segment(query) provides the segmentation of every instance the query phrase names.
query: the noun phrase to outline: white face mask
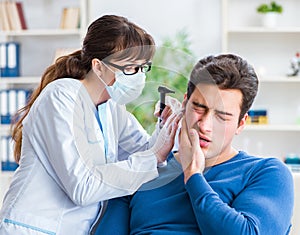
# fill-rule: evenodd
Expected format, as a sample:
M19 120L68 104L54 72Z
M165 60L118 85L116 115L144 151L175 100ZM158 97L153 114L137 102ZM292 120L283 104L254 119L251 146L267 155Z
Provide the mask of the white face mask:
M140 96L145 85L145 81L146 77L145 73L139 72L135 74L131 75L125 75L122 71L118 71L113 73L115 73L115 78L116 80L112 86L108 86L101 78L97 73L96 73L99 79L105 84L107 92L108 92L112 100L119 104L127 104L134 100ZM110 68L109 68L112 72L114 72Z

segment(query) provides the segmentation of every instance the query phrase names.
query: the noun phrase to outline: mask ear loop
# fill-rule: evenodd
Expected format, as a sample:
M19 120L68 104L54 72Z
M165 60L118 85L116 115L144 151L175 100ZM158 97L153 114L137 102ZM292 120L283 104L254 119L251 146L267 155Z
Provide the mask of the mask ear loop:
M98 60L100 66L101 63L114 74L115 78L116 81L116 72L111 69L105 62ZM102 78L96 73L96 74L101 81L102 81L104 85L108 87L113 85L115 82L114 80L114 83L110 85L106 84Z
M105 82L97 72L96 70L95 72L95 67L93 67L94 72L100 81L106 86L108 86ZM105 67L106 67L111 71L113 72L106 64L98 59L97 60L97 61L99 65L100 68L101 64L105 65Z
M113 73L115 74L115 73L105 62L101 61L101 63ZM100 62L100 61L99 60L99 62Z

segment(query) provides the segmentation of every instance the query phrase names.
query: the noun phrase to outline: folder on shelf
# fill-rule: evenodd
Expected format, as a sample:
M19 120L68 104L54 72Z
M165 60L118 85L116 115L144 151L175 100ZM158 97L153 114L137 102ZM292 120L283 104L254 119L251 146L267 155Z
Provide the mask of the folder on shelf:
M9 99L10 104L8 105L12 105L11 108L9 106L9 113L11 117L11 123L12 121L16 121L19 119L15 115L18 110L22 108L27 104L28 100L28 99L32 93L32 90L24 89L16 89L15 92L12 92L13 96L14 94L15 96L12 101L10 100ZM12 119L15 118L14 120Z
M13 145L12 141L11 136L1 136L0 141L1 150L0 154L1 160L1 170L4 171L14 171L17 169L18 165L15 161L14 159L13 150Z
M8 149L7 140L6 136L0 136L0 149L1 163L4 162L6 162L8 159L8 153L9 155Z
M27 97L29 93L29 92L23 89L21 89L17 91L16 109L18 110L22 108L26 105L27 101Z
M79 27L80 17L79 13L80 13L79 7L67 7L63 9L61 17L60 28L63 29L76 29Z
M13 30L22 30L27 29L27 26L24 14L23 6L23 2L9 1L4 1L0 2L0 30L6 31Z
M0 2L0 30L6 31L11 30L11 26L8 18L8 13L6 8L7 2Z
M16 77L20 76L20 57L19 59L20 51L20 44L16 42L6 42L4 43L0 43L0 57L1 77Z
M26 30L27 28L27 23L25 17L23 6L23 3L21 2L15 2L18 13L18 16L21 24L21 28L22 30Z
M31 94L31 90L23 89L8 89L4 90L0 90L0 105L1 103L0 110L0 115L1 113L0 120L0 124L11 124L13 118L18 110L22 108L27 104L28 98Z
M3 77L7 76L8 74L7 67L8 69L7 64L7 56L6 43L0 43L0 78Z
M10 118L12 122L12 118L15 114L17 110L17 91L15 89L12 89L8 90L8 112L11 118Z
M0 105L1 103L0 110L0 124L10 124L10 122L11 122L9 113L8 108L8 94L7 90L0 90Z
M8 14L8 19L10 23L11 29L12 30L22 30L21 23L18 12L15 2L9 2L11 1L7 2L6 1L6 5Z
M8 77L15 77L20 76L20 64L19 53L20 47L19 43L15 42L8 42L7 45L7 53L8 61L7 65L8 69Z

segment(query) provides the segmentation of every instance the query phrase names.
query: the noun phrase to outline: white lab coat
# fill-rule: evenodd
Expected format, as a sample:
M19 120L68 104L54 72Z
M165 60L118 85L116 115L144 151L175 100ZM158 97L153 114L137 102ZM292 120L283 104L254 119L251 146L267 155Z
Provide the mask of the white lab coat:
M104 137L96 118L97 111L88 93L80 81L68 78L64 78L50 83L41 93L23 122L23 133L22 154L19 168L15 172L11 185L4 199L3 206L0 213L0 235L28 235L36 234L65 235L69 234L80 235L87 235L99 211L100 201L133 193L142 184L158 176L156 158L149 150L139 153L131 153L147 149L151 145L149 137L134 117L126 111L125 106L118 105L112 101L101 107L100 116L108 144L104 145ZM127 161L118 161L128 157ZM107 159L104 153L106 147Z

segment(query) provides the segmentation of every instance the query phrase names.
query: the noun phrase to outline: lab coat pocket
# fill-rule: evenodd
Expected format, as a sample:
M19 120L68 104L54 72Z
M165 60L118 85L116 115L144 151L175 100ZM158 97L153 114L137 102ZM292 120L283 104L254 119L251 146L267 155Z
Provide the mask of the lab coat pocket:
M99 127L92 126L92 127L87 126L86 128L87 136L88 143L93 144L97 143L100 144L104 144L104 140L102 132Z
M86 130L86 141L88 142L82 141L76 143L76 144L79 151L81 157L87 162L94 164L104 164L106 160L105 159L105 144L103 136L101 130L96 127L86 127L85 132ZM89 166L93 168L93 165Z

